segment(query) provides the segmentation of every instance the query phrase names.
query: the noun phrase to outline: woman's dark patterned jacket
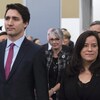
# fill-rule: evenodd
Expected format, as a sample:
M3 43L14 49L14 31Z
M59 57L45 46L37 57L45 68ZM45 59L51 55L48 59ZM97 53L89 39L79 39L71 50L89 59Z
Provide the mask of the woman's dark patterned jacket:
M66 68L68 63L69 64L70 61L71 55L69 52L66 52L63 50L60 51L60 53L58 54L58 77L57 77L57 84L61 80L61 76L63 76L61 75L63 70L64 71ZM47 51L45 51L45 54L46 54L46 59L47 59L47 70L48 70L48 72L49 72L50 67L52 63L52 60L53 60L53 53L52 50L47 50ZM48 74L49 74L49 73Z

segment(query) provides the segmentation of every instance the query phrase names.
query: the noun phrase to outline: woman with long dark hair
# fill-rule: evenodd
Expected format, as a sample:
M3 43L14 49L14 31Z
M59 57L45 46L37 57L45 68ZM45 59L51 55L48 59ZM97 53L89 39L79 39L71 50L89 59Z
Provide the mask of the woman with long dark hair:
M86 31L81 34L80 35L76 42L73 54L69 67L67 67L66 74L65 74L61 84L59 96L59 100L100 100L100 40L97 34L97 32L91 31Z

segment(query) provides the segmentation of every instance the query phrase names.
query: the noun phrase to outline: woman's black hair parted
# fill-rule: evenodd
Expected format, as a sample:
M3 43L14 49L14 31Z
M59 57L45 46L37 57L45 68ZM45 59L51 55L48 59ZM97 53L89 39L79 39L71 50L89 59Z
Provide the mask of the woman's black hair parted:
M94 31L86 31L81 34L80 35L77 40L75 45L73 54L70 65L70 70L71 74L75 74L73 73L79 74L81 70L84 70L82 57L81 57L80 53L82 49L84 46L86 39L90 36L94 36L96 38L98 46L98 55L96 61L94 63L93 62L89 68L89 70L93 73L94 73L99 70L97 69L100 69L100 64L99 66L100 62L99 64L100 60L100 40L98 36L98 33Z
M5 17L4 15L5 18L7 12L9 9L13 9L18 11L22 17L24 23L28 22L29 24L30 18L30 14L29 9L25 6L19 3L16 3L12 4L8 4L6 7Z

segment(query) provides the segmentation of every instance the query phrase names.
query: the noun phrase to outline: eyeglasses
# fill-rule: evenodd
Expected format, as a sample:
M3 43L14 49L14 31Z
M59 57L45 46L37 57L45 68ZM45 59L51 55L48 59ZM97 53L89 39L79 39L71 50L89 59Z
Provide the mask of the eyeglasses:
M50 41L53 42L53 41L57 42L61 39L57 38L51 38Z

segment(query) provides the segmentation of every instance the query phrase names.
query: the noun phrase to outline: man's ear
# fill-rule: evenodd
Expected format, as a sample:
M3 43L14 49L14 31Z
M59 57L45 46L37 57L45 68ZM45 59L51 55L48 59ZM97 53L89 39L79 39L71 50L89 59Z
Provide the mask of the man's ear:
M24 28L25 26L25 30L26 29L29 23L27 22L23 24L25 24Z

